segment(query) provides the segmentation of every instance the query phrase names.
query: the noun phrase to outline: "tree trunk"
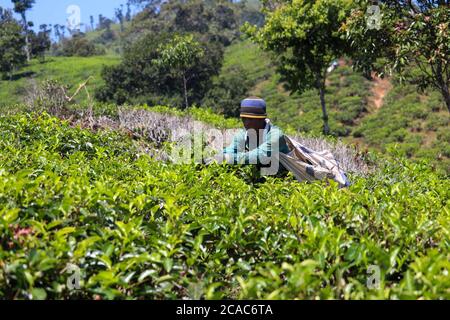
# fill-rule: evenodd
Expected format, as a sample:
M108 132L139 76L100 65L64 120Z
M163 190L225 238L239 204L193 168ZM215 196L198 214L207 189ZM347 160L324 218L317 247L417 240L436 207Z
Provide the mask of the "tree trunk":
M25 49L27 60L28 63L31 59L30 52L29 38L28 31L28 24L25 13L22 13L22 18L24 26L25 36Z
M442 88L441 89L441 94L443 95L444 99L445 102L449 112L450 112L450 95L449 88L444 84Z
M450 95L448 83L448 74L447 74L445 79L444 77L442 67L442 65L439 60L436 66L436 74L435 74L437 82L437 85L443 97L448 110L450 113Z
M328 124L329 117L327 111L325 97L325 78L322 79L318 74L317 79L317 87L319 91L321 105L323 118L323 122L324 126L323 127L323 131L324 135L329 135L330 133L329 122Z
M187 85L187 81L186 76L187 75L183 74L183 82L184 90L185 106L186 110L189 106L188 98Z
M29 42L28 31L26 31L27 35L26 33L25 40L26 42L25 49L28 63L31 59L30 54Z
M13 63L11 63L10 66L9 76L9 80L10 82L14 80L13 79L14 74L17 70L17 69Z

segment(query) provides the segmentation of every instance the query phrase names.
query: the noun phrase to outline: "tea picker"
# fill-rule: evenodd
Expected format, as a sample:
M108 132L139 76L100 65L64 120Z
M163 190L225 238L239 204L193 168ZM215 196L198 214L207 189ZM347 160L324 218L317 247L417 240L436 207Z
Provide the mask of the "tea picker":
M243 122L244 129L237 133L231 144L215 157L206 160L205 164L209 165L215 162L225 162L231 165L238 164L254 165L263 172L270 172L269 175L281 176L288 171L292 172L298 181L307 181L331 179L339 183L340 187L346 187L350 184L345 174L330 151L326 150L318 152L306 147L283 133L281 129L273 124L267 117L267 104L263 99L256 97L250 97L241 102L240 116Z

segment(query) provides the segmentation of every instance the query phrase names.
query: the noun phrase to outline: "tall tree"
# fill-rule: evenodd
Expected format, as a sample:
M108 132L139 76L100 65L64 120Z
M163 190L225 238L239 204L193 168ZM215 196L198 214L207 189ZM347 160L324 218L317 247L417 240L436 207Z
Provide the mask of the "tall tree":
M154 12L158 12L163 4L168 1L164 0L130 0L131 4L150 10Z
M331 132L328 123L329 118L325 98L325 92L327 69L333 60L342 56L347 52L348 46L340 30L345 18L350 13L352 0L272 0L263 2L263 11L266 16L266 23L261 29L247 23L244 28L248 35L264 49L275 53L277 57L276 61L282 78L292 92L302 92L311 88L316 88L319 94L323 117L323 132L327 135Z
M102 27L104 19L104 18L102 14L99 14L98 19L98 24L97 29L101 30L102 28L103 30L103 25Z
M31 57L30 45L29 41L28 28L28 23L27 19L26 14L27 11L32 8L32 7L35 2L35 0L11 0L14 5L14 11L19 14L21 15L24 30L25 34L25 48L27 59L27 61L29 61Z
M104 68L102 75L105 85L99 88L96 93L96 99L103 101L114 102L118 104L128 103L132 104L167 105L174 107L184 108L186 104L184 93L184 82L181 75L174 70L174 63L165 63L173 59L166 59L160 54L167 49L168 44L172 45L176 44L172 33L147 33L125 48L122 62L118 65ZM188 61L195 64L185 72L186 88L188 92L188 104L200 104L203 99L212 86L212 78L218 74L222 67L224 51L223 46L218 42L201 40L196 38L201 44L201 49L204 53L201 58ZM166 60L162 63L158 63L154 60Z
M160 47L160 58L154 60L153 62L158 65L168 68L173 77L180 79L182 82L185 105L185 109L189 107L188 93L189 88L188 87L191 76L190 71L203 56L205 52L197 41L195 41L193 35L187 35L183 36L176 36L170 41Z
M61 31L60 27L62 27L58 24L56 24L53 26L55 35L58 39L59 43L62 40Z
M64 41L65 38L66 27L65 25L61 25L60 28L61 32L61 36Z
M121 5L120 8L116 8L115 11L115 15L120 25L120 31L123 32L124 30L124 18L123 9L123 5Z
M90 22L91 30L94 30L95 26L94 25L94 16L90 15Z
M101 30L105 29L109 30L112 23L114 22L110 19L105 17L101 14L100 13L99 18L98 29Z
M402 80L406 80L416 84L422 89L429 87L436 89L440 92L450 113L450 33L449 29L450 17L450 0L404 0L400 1L388 0L379 1L378 6L359 0L357 9L353 11L344 27L353 47L351 54L356 66L367 73L374 71L381 73L396 73L401 75ZM377 68L376 61L380 58L385 58L386 63L381 68ZM420 68L420 73L411 72L413 66ZM375 17L373 17L376 12L380 13ZM373 26L370 22L376 22Z
M0 72L3 77L8 76L11 81L13 72L13 71L24 64L26 60L26 56L23 50L23 48L25 41L21 25L14 19L11 11L2 9L0 6Z
M47 24L43 24L41 25L40 26L40 31L36 34L33 32L31 37L30 38L31 53L32 57L38 57L41 62L45 61L45 53L49 48L50 50L51 42L50 36L51 30Z
M127 8L125 19L127 22L131 21L131 14L132 16L131 9L131 4L130 0L128 0L126 4Z

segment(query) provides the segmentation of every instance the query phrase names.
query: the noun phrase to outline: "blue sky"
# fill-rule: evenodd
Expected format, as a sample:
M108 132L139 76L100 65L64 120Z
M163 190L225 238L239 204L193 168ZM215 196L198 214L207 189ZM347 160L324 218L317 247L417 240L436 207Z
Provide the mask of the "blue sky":
M119 7L121 3L125 5L126 0L37 0L34 6L28 13L28 19L34 22L36 30L42 24L65 24L69 16L66 12L67 8L71 5L76 5L80 8L81 20L82 23L89 25L90 15L94 15L96 25L98 21L98 15L101 14L109 18L114 18L114 9ZM4 8L14 8L10 0L0 0L0 6ZM84 27L80 30L84 31Z

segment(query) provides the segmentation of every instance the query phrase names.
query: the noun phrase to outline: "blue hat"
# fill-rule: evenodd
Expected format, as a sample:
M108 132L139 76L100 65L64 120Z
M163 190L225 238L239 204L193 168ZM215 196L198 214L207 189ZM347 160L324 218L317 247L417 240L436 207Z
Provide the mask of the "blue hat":
M267 118L267 114L266 103L263 99L259 98L255 98L251 97L253 98L248 98L242 101L241 104L240 114L241 118L248 118L263 119Z

